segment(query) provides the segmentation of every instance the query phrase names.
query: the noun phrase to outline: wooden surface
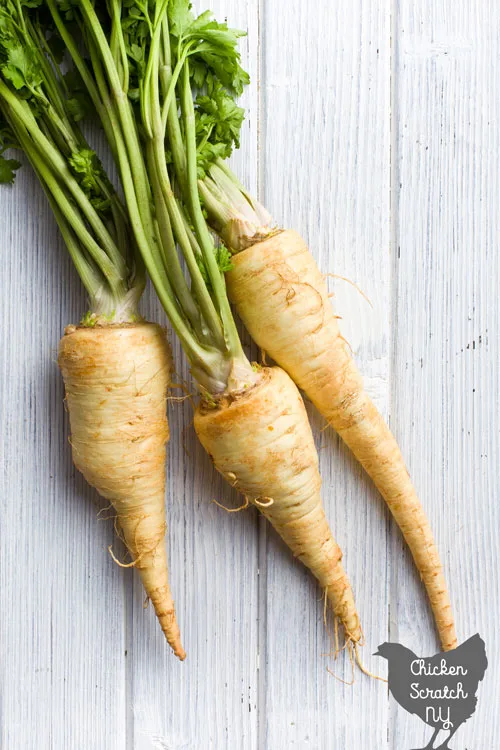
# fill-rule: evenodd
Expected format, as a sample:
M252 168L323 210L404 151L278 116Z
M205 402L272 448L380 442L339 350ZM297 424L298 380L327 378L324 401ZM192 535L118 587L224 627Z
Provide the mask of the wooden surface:
M279 222L303 232L323 271L353 280L371 300L372 308L347 281L330 279L342 325L375 401L390 420L433 525L446 568L461 641L479 630L486 642L490 666L479 693L478 711L451 742L454 750L495 750L500 747L498 711L500 591L498 569L499 490L499 390L500 14L495 0L334 0L217 0L212 7L231 24L249 29L241 48L253 80L244 100L248 111L241 151L233 161L243 181L260 196ZM215 474L193 434L190 404L171 402L167 501L171 579L188 659L181 665L170 655L133 572L116 567L106 549L113 540L112 524L96 519L100 501L72 467L62 383L55 361L58 341L66 324L79 321L86 301L39 186L28 168L21 169L15 187L0 189L2 245L0 511L0 745L3 750L331 750L407 750L427 744L430 729L392 701L384 684L359 675L348 687L327 672L349 681L350 662L325 657L330 647L317 586L254 511L229 515L209 502L214 498L234 507L240 500ZM364 658L368 667L384 674L385 662L369 655L385 640L399 640L419 654L433 654L438 647L425 597L401 538L373 487L313 409L309 409L319 451L327 513L343 550L366 634ZM151 319L165 320L151 292L143 308ZM189 377L178 343L173 341L179 378Z

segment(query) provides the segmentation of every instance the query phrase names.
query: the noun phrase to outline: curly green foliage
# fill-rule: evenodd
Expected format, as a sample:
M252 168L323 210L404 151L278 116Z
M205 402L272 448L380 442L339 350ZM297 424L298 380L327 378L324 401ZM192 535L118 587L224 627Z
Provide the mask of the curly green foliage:
M216 79L226 87L237 95L241 94L244 86L249 83L249 76L240 65L240 55L237 47L239 38L246 34L242 31L229 28L226 23L219 23L215 20L211 11L206 11L194 18L189 0L170 0L168 11L171 37L179 57L188 44L193 45L190 54L190 63L195 84L199 89L211 79Z
M234 145L237 149L240 144L240 132L245 113L243 108L239 107L230 93L216 80L210 80L206 94L198 95L195 101L198 176L201 180L206 174L211 166L218 158L225 159L231 155Z

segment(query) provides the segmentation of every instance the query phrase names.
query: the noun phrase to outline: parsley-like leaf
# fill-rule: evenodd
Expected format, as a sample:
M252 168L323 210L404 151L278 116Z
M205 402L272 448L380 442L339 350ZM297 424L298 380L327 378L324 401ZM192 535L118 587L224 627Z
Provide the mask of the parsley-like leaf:
M180 38L185 34L186 30L190 27L193 22L193 15L191 11L191 4L185 0L170 0L168 11L168 19L171 32L175 37Z
M216 162L218 158L225 159L230 156L230 150L226 144L222 143L215 144L207 142L197 151L197 169L198 179L203 179L208 172L211 166Z
M232 257L230 252L225 246L221 244L217 249L216 254L216 258L219 269L222 273L232 270L233 266Z
M15 171L21 167L21 163L14 159L7 159L0 154L0 183L11 184L14 182L15 176Z
M232 95L216 80L210 75L207 87L208 93L197 97L195 104L197 151L198 176L202 180L212 164L219 158L226 159L231 155L234 146L239 147L240 130L244 117L244 110L237 105Z
M198 96L196 100L196 106L200 119L197 130L202 125L204 130L211 129L213 142L222 142L230 146L234 143L239 148L239 135L245 113L243 108L239 107L219 82L215 83L210 95Z
M10 80L16 89L19 90L25 86L31 89L35 88L41 84L43 80L34 52L30 47L24 47L20 45L15 45L10 48L8 52L7 62L2 68L3 75Z
M106 212L110 206L110 200L103 192L101 185L104 184L110 188L111 186L96 153L91 148L83 148L78 151L73 153L68 159L69 164L80 185L85 191L91 202L96 210L102 213Z

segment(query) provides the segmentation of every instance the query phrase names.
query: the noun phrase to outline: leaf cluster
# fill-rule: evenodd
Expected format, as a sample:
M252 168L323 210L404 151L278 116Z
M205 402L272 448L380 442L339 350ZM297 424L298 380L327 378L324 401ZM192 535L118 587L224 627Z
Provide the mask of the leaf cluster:
M4 152L10 148L19 148L25 152L47 194L71 256L94 305L100 310L104 307L112 311L117 303L137 281L138 288L143 283L134 255L135 247L130 241L126 215L96 153L89 145L77 124L89 111L89 97L79 73L73 68L64 74L61 68L65 48L44 0L0 0L0 182L13 183L20 162L5 157ZM73 13L68 0L64 0L67 14Z
M215 20L211 11L205 11L195 18L189 0L168 0L167 12L168 24L168 47L171 59L163 61L172 71L180 61L188 59L195 106L196 130L199 178L203 178L212 164L219 158L229 158L234 147L239 147L239 135L245 111L237 105L236 99L249 82L249 76L241 66L238 42L245 32L229 28L226 23L220 23ZM127 58L127 93L134 105L138 103L147 84L147 67L155 26L155 15L162 0L124 0L121 12L121 31ZM168 164L172 164L172 157L167 143L166 158ZM178 109L180 106L178 86L176 93ZM66 3L72 0L61 0Z
M241 66L238 42L245 32L229 28L226 23L218 23L210 10L194 18L189 0L170 0L168 11L172 48L177 61L188 48L191 79L195 100L198 175L201 180L218 158L226 159L230 156L234 146L239 147L239 135L245 111L236 104L236 99L249 82L249 76Z
M64 76L58 65L63 59L64 47L60 38L48 22L41 0L0 0L0 79L13 90L39 124L43 132L67 161L81 188L96 210L104 217L108 215L113 189L95 152L88 145L76 124L89 112L89 98L77 71L71 68ZM4 150L18 145L11 126L5 121L0 137L0 181L13 183L15 170L21 165L18 161L3 157Z
M195 18L188 0L169 0L168 13L171 36L179 58L187 45L192 46L191 63L194 84L200 89L206 82L208 78L217 79L228 89L239 95L243 92L243 87L250 81L248 75L240 65L240 55L237 47L239 38L244 36L244 32L229 28L226 23L220 23L215 20L212 12L207 10Z
M195 108L197 147L198 176L201 180L218 158L225 159L231 155L234 145L237 149L240 144L240 132L245 113L243 108L239 107L232 96L219 81L210 79L207 88L207 93L198 95L195 101Z
M225 245L221 244L215 248L215 258L219 271L223 274L233 269L232 257L230 252ZM210 278L206 264L202 255L198 254L196 257L197 263L204 281L208 288L211 288Z

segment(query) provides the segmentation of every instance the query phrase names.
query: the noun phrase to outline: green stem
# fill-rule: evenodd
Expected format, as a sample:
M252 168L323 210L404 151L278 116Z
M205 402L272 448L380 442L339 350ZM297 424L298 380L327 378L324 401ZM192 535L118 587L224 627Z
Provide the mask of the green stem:
M194 40L193 42L186 44L182 54L178 60L173 71L167 92L163 102L161 119L165 136L166 125L169 111L171 106L174 101L175 91L179 77L188 58L194 43Z
M63 239L82 282L88 293L90 301L90 313L99 314L110 316L125 296L126 292L121 296L117 298L113 295L106 294L103 288L102 283L82 256L78 239L74 233L44 180L40 177L41 184L47 196Z
M185 231L189 239L191 246L196 257L203 259L202 251L197 239L191 227L188 214L184 204L177 200L178 209L182 219Z
M213 241L205 221L201 207L198 189L196 140L194 107L190 84L189 63L186 59L183 76L182 89L182 107L186 145L187 167L188 203L190 214L203 255L215 298L216 298L222 320L229 354L235 358L244 357L242 347L228 300L224 279L218 267L215 254Z
M169 44L166 11L169 0L155 0L143 9L147 29L143 46L148 52L145 75L139 83L143 122L139 123L127 94L128 59L124 59L123 45L128 43L126 29L122 27L122 0L109 0L108 12L112 30L104 32L95 9L106 11L94 0L77 0L80 26L90 53L92 77L91 95L101 116L107 135L114 130L110 144L119 168L128 211L138 249L169 319L189 359L193 374L203 388L212 393L244 387L254 381L254 374L242 350L227 297L222 273L218 267L211 235L204 221L197 191L196 158L196 138L193 107L187 66L187 83L180 85L181 75L189 56L199 42L193 39L182 45L173 71ZM174 150L180 185L191 197L190 218L194 225L194 236L173 192L165 158L165 138L168 121L169 134L174 134ZM191 130L185 144L177 114L176 93L187 88L192 108L185 119ZM191 278L191 290L181 269L174 239L178 242ZM206 283L197 261L198 243L210 280ZM86 74L87 69L78 51L73 49L75 64ZM47 0L52 6L58 0Z
M197 145L197 153L200 153L208 142L209 139L213 131L213 125L211 125L205 134L203 138Z
M187 192L186 175L186 159L183 138L177 111L177 102L174 96L169 108L167 119L167 132L169 145L172 155L175 174L183 193ZM163 20L162 35L162 56L159 74L161 88L163 96L167 96L172 80L172 57L168 24L168 20L165 16Z
M80 150L81 145L81 141L77 138L73 132L70 124L66 117L60 117L57 111L51 104L49 100L43 95L45 102L41 105L46 104L45 121L48 126L53 138L56 143L61 142L61 151L66 154Z
M247 198L238 184L229 178L224 170L222 170L217 162L210 167L210 176L217 187L221 196L223 194L227 206L231 207L233 213L241 215L245 219L255 224L256 226L260 226L260 219L252 204Z
M120 80L122 90L128 94L129 82L129 72L127 51L122 29L121 20L121 2L118 0L112 0L111 5L112 29L110 43L110 49L115 61Z
M162 26L162 21L163 17L166 13L169 0L163 0L162 4L156 4L155 9L155 16L151 42L149 51L149 55L143 80L143 87L140 99L141 116L146 135L149 139L153 137L153 129L151 117L152 104L151 99L153 90L152 83L152 78L158 75Z
M137 128L127 96L121 87L120 78L114 60L101 24L90 0L80 0L80 4L102 61L107 77L112 97L116 105L131 171L140 214L144 221L145 226L152 226L152 221L150 193L145 166L138 140Z
M17 96L6 86L4 82L0 80L0 96L12 112L14 117L24 125L49 167L55 171L60 179L63 180L84 215L109 258L119 271L123 278L126 273L125 265L120 252L96 211L70 171L66 161L41 130L29 108L27 102L19 100Z
M198 186L201 198L209 217L209 222L217 232L220 232L234 216L234 211L223 192L220 190L210 176L206 176L203 180L198 180Z
M55 0L46 0L49 9L57 29L80 75L87 90L105 131L106 137L114 156L116 148L114 142L114 131L109 118L105 100L99 94L98 88L90 71L82 56L74 39L59 13Z
M157 256L152 248L155 241L150 201L150 192L145 165L139 144L136 125L128 100L121 88L120 81L106 37L90 0L80 0L80 6L89 27L109 82L109 86L117 111L123 142L124 152L119 149L119 163L128 210L138 245L147 269L162 304L191 362L200 364L209 371L214 367L214 353L202 347L193 335L175 300L175 296L165 275L160 269Z
M61 112L64 111L64 102L69 96L69 90L64 77L61 72L52 50L48 43L44 29L37 20L36 24L29 22L30 30L33 36L36 34L36 38L41 48L41 53L39 56L41 62L47 75L47 81L51 87L50 95L54 97L53 101L57 102ZM55 81L54 88L51 84Z
M37 172L38 176L52 208L58 225L73 262L83 284L93 302L97 290L101 286L102 282L88 261L84 258L80 248L79 241L53 197L51 192L39 173Z
M97 265L110 286L115 296L119 298L123 295L124 287L124 278L116 269L98 243L90 236L84 223L67 198L65 193L50 170L45 165L41 157L36 159L32 157L32 160L58 205L61 212L73 228L76 235Z
M158 75L152 75L150 82L152 90L149 99L152 110L153 144L153 151L155 163L155 173L161 187L173 231L186 261L191 278L193 288L207 326L211 332L215 343L223 350L225 349L225 340L224 333L219 316L205 284L184 226L171 185L165 161L165 132L161 118L159 83ZM159 49L154 51L156 56L154 69L158 70L159 62Z
M32 23L28 20L28 27L32 38L36 38L40 44L40 48L36 47L37 61L43 71L44 86L48 95L45 99L47 105L53 110L57 110L57 115L64 124L64 130L70 133L72 139L76 139L66 114L65 103L61 94L61 89L63 89L67 95L64 79L60 74L58 78L55 71L60 72L56 64L53 55L41 29L37 26L36 30Z
M58 207L58 214L64 218L81 244L87 251L98 269L102 274L103 282L108 283L115 299L120 299L125 291L125 285L123 277L119 274L104 252L91 236L77 211L76 211L37 148L23 122L19 120L11 109L10 118L14 125L19 142L52 199ZM94 279L93 288L95 293L95 270L90 277L89 265L81 251L77 250L76 244L73 242L70 249L76 266L88 291L93 294L88 285Z
M188 288L179 260L175 245L175 241L167 209L158 177L154 155L154 149L151 140L147 146L147 160L154 198L163 254L163 264L166 270L171 286L174 290L180 305L183 311L199 338L204 337L199 311Z

